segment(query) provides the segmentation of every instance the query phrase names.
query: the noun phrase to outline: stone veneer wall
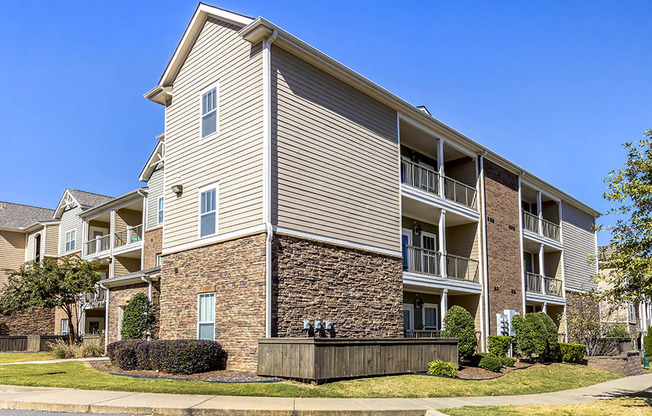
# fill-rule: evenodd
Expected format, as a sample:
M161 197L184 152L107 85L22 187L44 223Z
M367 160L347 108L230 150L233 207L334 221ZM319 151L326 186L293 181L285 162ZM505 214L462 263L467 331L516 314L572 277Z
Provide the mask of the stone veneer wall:
M141 293L148 294L148 283L141 283L109 288L109 306L108 327L108 342L113 342L118 340L118 307L125 307L129 300L136 294ZM160 282L154 281L152 284L152 307L156 320L151 332L152 339L157 339L159 334L160 318Z
M229 369L255 371L257 363L257 338L265 336L265 233L165 255L162 262L160 294L160 327L159 338L164 339L197 339L197 293L214 291L216 295L215 334L216 341L220 342L228 354L227 363Z
M316 319L333 322L335 336L347 338L402 337L403 323L402 311L403 307L402 262L400 258L326 244L284 235L276 235L273 248L275 332L280 337L304 337L303 321L308 320L313 324Z
M523 278L521 273L522 253L520 247L520 236L521 230L519 226L520 206L518 191L518 176L489 161L484 160L486 200L486 223L488 283L488 294L489 314L490 334L496 334L497 329L496 314L501 313L505 309L513 309L522 314L523 310L522 302Z
M145 231L144 238L143 269L148 269L156 266L156 255L162 253L162 232L164 228L160 227L149 231Z
M55 313L53 309L37 308L31 311L24 311L15 313L11 315L4 315L0 316L0 335L9 336L44 335L53 335L55 331Z

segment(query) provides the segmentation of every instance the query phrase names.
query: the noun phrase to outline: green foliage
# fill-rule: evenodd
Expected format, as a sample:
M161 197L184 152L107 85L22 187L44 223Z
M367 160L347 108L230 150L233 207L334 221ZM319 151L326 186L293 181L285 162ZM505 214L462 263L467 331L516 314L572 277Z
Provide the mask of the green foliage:
M506 367L513 367L515 364L516 360L510 357L499 357L501 360L503 366Z
M558 360L559 356L559 346L557 330L556 326L550 317L542 311L535 313L528 313L524 317L517 315L512 319L513 327L516 333L515 340L516 338L517 347L523 355L532 358L533 355L537 355L543 360Z
M644 346L646 356L652 356L652 327L648 327L647 333L648 334L644 336L643 343L643 348Z
M611 235L611 240L607 250L601 252L601 259L611 271L597 277L607 283L602 291L606 296L616 301L639 301L652 298L652 217L652 139L652 130L647 130L643 135L647 138L633 142L628 142L623 145L627 153L627 160L624 168L611 170L608 177L604 179L608 188L603 196L605 200L617 203L618 206L607 212L616 218L615 224L607 227Z
M57 259L45 258L40 262L33 262L27 263L15 270L7 270L8 280L0 297L0 311L4 314L10 314L20 311L30 311L35 308L59 308L64 311L69 322L69 342L71 346L76 338L76 321L78 304L81 294L97 292L96 284L100 279L100 275L97 270L98 263L82 261L78 256L66 256Z
M124 310L121 332L122 339L145 339L150 331L155 321L155 317L150 303L147 297L144 293L138 293L130 300Z
M446 313L444 320L444 329L440 335L445 338L458 338L459 342L458 347L459 355L462 359L467 360L471 358L475 352L477 344L477 340L475 330L475 320L467 310L460 306L454 304Z
M512 337L508 336L504 336L490 335L488 338L488 351L493 354L499 357L505 357L508 353L511 345L513 341Z
M631 336L629 332L625 326L623 325L611 325L606 331L604 336L608 338L630 338Z
M578 343L586 345L588 355L600 355L600 349L602 344L600 342L602 331L600 320L600 298L594 293L588 292L586 293L569 293L567 296L567 323L568 339L572 342Z
M428 363L429 368L427 373L430 374L449 377L453 378L457 376L458 371L456 367L453 363L447 362L440 360L435 360Z
M576 363L582 363L586 352L586 346L582 344L570 343L560 343L560 348L561 358L563 362Z
M499 372L503 366L503 363L500 357L498 357L492 354L485 354L480 361L478 365L481 368L491 371L495 372Z

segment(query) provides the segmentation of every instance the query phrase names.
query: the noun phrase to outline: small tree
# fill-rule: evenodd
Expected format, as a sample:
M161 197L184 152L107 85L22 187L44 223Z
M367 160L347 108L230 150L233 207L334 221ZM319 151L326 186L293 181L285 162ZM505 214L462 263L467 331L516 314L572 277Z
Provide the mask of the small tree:
M475 353L477 344L477 340L475 330L475 321L469 312L461 306L453 305L446 313L444 317L444 328L440 336L447 338L459 338L458 349L460 357L465 360L469 360Z
M148 336L155 321L155 317L152 310L151 304L147 296L143 293L138 293L129 301L124 311L121 329L121 335L122 339L144 339Z
M568 338L570 342L577 343L585 345L589 356L593 356L598 354L600 349L600 345L599 341L602 331L600 320L599 303L599 298L591 292L585 293L575 293L567 297L567 324Z
M643 347L645 351L645 355L649 357L650 356L652 356L652 327L648 327L647 333L648 334L643 337Z
M559 347L557 329L551 318L545 312L539 312L535 313L528 313L524 317L519 315L514 316L512 320L513 328L516 334L515 336L517 347L523 355L531 358L535 354L544 360L555 360L559 358Z
M9 276L0 296L0 311L5 314L10 314L20 311L31 310L35 308L61 308L67 316L69 324L69 344L73 344L77 338L76 329L79 324L80 315L74 320L79 302L83 301L83 294L97 292L96 284L100 279L100 275L97 270L98 263L82 261L78 256L68 256L57 259L45 258L40 262L33 262L27 263L15 270L5 270Z

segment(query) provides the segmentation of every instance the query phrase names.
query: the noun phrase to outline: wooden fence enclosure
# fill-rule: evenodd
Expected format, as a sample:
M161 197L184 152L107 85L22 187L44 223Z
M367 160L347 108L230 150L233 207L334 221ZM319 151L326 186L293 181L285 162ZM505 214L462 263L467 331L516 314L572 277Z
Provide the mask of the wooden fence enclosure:
M0 336L0 352L8 352L27 351L31 352L46 351L50 350L50 344L60 339L67 340L67 336L57 336L53 335L49 336L29 335L31 336Z
M424 372L428 370L428 362L437 359L453 363L458 367L458 340L445 338L393 339L298 338L259 338L258 375L294 379L319 383L330 380L361 377Z

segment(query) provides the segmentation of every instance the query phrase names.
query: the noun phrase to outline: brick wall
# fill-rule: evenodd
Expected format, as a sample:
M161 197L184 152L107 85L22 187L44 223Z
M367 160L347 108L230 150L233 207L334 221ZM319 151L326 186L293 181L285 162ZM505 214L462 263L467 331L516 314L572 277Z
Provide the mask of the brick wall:
M518 193L518 176L489 161L485 160L484 164L485 174L487 251L488 259L487 263L488 275L489 316L490 334L496 334L496 314L501 312L505 309L514 309L522 314L522 281L521 270L522 254L520 248L520 231L519 226L520 204Z
M229 369L255 371L257 362L257 338L265 336L265 233L163 256L162 264L160 294L160 331L159 335L161 339L197 339L197 295L202 292L216 291L215 339L222 344L228 354L227 364Z
M0 335L16 336L35 335L53 335L55 330L54 309L49 309L37 308L32 311L28 311L18 312L11 315L4 315L0 316Z
M118 340L118 308L124 308L130 299L138 293L148 294L148 283L141 283L110 288L109 293L109 306L108 327L108 342L113 342ZM158 339L160 321L160 282L152 282L152 306L156 320L151 332L152 339Z
M156 266L156 255L162 253L162 232L163 228L159 226L159 228L145 232L144 237L143 269L151 268Z
M327 320L333 322L335 337L402 337L402 314L403 292L401 259L277 234L274 243L274 290L275 300L274 309L276 321L275 330L279 337L304 337L303 320L310 320L312 324L316 319Z

